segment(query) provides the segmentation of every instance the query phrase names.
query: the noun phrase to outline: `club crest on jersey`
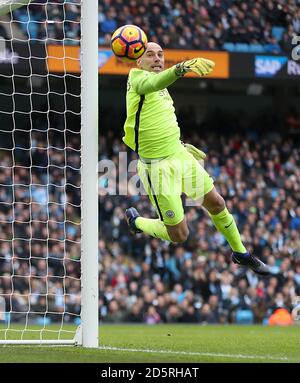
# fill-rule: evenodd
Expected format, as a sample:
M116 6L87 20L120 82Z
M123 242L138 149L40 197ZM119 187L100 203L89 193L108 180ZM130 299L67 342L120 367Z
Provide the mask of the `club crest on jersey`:
M165 215L169 218L173 218L175 215L174 211L170 210L166 211Z

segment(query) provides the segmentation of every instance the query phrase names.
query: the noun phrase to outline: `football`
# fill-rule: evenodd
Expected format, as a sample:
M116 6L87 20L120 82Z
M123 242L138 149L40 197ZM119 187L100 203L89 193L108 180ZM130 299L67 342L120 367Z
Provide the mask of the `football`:
M126 25L118 28L113 34L111 40L111 48L116 57L118 57L121 61L126 62L133 62L142 56L146 49L148 40L146 34L142 29L137 26L133 25Z

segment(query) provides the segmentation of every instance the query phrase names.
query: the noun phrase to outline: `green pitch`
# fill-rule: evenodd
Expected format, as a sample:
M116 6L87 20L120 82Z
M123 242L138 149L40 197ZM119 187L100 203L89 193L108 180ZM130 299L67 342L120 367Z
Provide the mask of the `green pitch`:
M85 349L73 346L0 346L0 362L83 362L89 362L104 363L117 362L121 363L132 362L136 363L141 362L195 362L199 363L204 362L268 362L273 363L300 362L300 349L299 345L300 333L300 326L286 327L250 326L232 326L168 325L149 326L145 325L102 325L100 329L100 349ZM27 331L26 338L39 339L39 332ZM3 327L0 327L0 340L4 337ZM51 332L44 332L44 339L49 338ZM75 328L64 326L64 330L73 331ZM64 336L70 340L70 333L66 332ZM48 326L48 330L55 330L55 327Z

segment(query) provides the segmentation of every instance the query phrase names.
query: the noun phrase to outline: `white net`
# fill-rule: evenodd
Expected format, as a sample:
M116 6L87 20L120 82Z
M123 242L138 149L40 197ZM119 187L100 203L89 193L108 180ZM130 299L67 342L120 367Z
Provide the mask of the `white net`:
M13 339L72 339L80 318L81 303L80 298L80 207L81 203L80 186L80 108L80 83L79 64L80 24L80 1L40 1L36 0L15 10L10 11L0 18L0 216L0 340Z

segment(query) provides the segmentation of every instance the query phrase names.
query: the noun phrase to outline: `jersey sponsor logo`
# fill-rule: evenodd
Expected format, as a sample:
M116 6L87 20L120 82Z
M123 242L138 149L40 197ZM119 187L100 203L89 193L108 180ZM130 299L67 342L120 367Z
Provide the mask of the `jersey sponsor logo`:
M255 56L255 73L256 77L271 77L275 76L280 69L285 65L287 61L287 57L283 56L268 56L258 55L260 56Z
M165 214L166 216L170 218L174 218L175 214L174 211L170 210L167 210Z

